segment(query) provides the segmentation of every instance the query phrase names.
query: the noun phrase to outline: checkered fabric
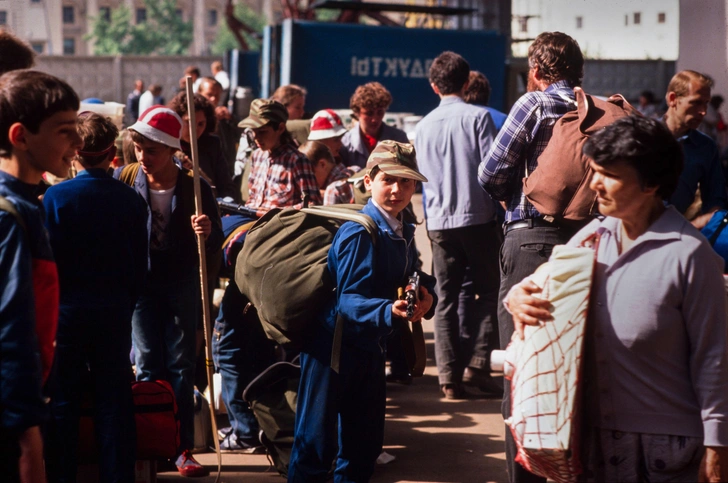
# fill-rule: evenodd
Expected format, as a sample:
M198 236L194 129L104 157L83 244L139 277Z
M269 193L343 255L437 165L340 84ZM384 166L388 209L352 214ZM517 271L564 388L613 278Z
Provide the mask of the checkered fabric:
M493 199L507 202L506 222L536 218L541 215L523 194L523 180L527 166L529 174L537 168L537 159L546 147L552 135L553 127L557 120L567 112L576 108L575 98L573 88L565 81L557 81L542 92L538 91L525 94L515 103L484 161L479 165L478 176L480 183Z
M324 205L345 204L349 204L354 203L354 194L352 190L352 183L347 179L362 169L358 166L353 166L347 167L340 163L334 168L327 179L325 192L323 201Z
M552 314L555 319L540 326L527 326L524 341L515 332L506 352L506 375L512 370L511 383L512 416L506 422L512 433L518 449L517 461L532 473L549 478L558 483L575 482L582 469L579 457L579 417L577 401L581 376L581 365L589 298L595 263L595 252L594 248L556 246L548 262L541 267L529 278L543 289L541 296L549 300L554 308Z
M293 207L298 208L303 207L302 195L308 195L310 204L321 205L322 201L312 166L309 160L291 144L285 144L269 152L258 149L251 155L251 172L249 180L249 196L246 206L264 213L273 208Z

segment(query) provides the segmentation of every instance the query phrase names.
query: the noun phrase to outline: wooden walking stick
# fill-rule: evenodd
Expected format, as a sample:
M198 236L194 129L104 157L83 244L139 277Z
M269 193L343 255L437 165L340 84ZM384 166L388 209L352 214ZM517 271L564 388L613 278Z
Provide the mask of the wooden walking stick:
M205 345L205 363L210 396L214 399L213 375L212 344L210 319L211 319L209 300L205 244L205 238L203 234L196 234L197 239L201 288ZM186 76L187 111L188 111L190 135L191 158L193 165L193 179L196 217L203 214L200 181L200 175L195 113L193 87L193 82L191 76ZM217 437L217 425L215 416L214 401L210 401L209 408L210 408L213 439L217 456L218 470L216 482L221 478L221 459L220 444Z

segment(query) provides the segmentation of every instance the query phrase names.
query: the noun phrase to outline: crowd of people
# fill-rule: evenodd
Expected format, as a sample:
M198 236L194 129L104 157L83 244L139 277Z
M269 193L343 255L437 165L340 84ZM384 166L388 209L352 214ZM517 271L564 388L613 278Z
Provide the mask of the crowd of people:
M581 448L584 481L719 481L728 479L728 398L722 390L728 375L724 263L700 231L728 202L718 144L697 128L706 120L713 80L691 69L676 73L666 90L666 113L658 119L644 107L591 136L582 151L589 160L598 212L575 222L539 212L524 191L524 177L535 171L561 117L577 108L574 88L582 85L584 58L576 40L560 32L541 33L528 49L528 89L507 115L489 107L489 80L455 52L443 52L432 61L428 79L439 104L418 123L412 142L405 132L382 122L394 99L385 86L375 81L357 87L349 103L356 124L349 130L331 107L307 116L305 87L282 85L269 99L255 99L246 118L236 120L226 106L231 81L218 62L207 78L194 66L184 72L194 80L194 100L182 88L165 106L160 86L137 80L127 100L127 127L122 133L107 117L79 111L79 98L68 83L32 69L33 51L6 32L0 32L0 325L0 458L11 482L76 481L80 407L84 391L93 391L100 481L133 482L136 436L130 380L170 382L179 409L180 439L175 466L183 476L203 476L209 471L194 459L194 390L202 317L198 237L204 239L208 278L229 277L217 315L211 343L230 425L219 432L223 452L261 453L258 422L242 397L242 389L275 360L293 355L277 350L258 327L245 322L246 302L231 276L249 224L272 209L358 203L378 228L373 236L357 223L346 223L337 231L326 262L337 293L319 312L314 330L300 351L301 377L288 482L325 482L332 471L336 482L369 481L383 446L387 383L411 384L412 375L400 348L399 324L434 317L435 357L441 398L462 399L472 390L501 399L504 420L511 416L510 382L490 374L490 353L551 317L550 308L529 276L549 258L555 245L578 246L599 235L585 349ZM421 183L426 227L432 250L432 271L420 265L410 201ZM506 465L511 482L547 481L520 466L512 433L506 428ZM421 277L419 300L411 311L397 293L414 271ZM196 212L192 168L192 136L196 137L201 178L201 216ZM336 328L342 322L340 361L335 369L330 363ZM220 200L244 206L241 212L221 217ZM37 195L48 173L62 180Z

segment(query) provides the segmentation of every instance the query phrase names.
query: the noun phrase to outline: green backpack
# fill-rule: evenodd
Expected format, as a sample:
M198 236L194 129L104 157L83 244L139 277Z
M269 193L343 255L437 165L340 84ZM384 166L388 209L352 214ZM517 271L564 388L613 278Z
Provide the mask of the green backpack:
M243 393L243 400L247 402L253 412L261 431L260 440L265 447L272 462L276 469L282 476L286 477L294 440L295 418L297 403L297 396L301 370L299 365L286 362L278 362L269 367L249 383Z
M272 209L256 222L248 233L244 244L238 256L235 271L235 281L240 290L251 302L256 309L267 337L286 347L300 349L316 322L316 315L335 294L335 286L328 270L327 255L337 230L346 221L354 221L363 224L376 246L377 228L375 223L369 216L356 212L362 207L355 205L338 205L300 209ZM339 319L335 332L334 353L338 354L343 327ZM338 355L332 356L332 367L337 370Z

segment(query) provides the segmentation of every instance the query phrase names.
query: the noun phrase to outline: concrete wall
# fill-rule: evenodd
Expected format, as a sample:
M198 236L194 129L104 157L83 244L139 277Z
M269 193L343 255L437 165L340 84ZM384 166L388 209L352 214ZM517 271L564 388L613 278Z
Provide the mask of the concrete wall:
M676 35L679 27L678 0L512 0L512 34L514 39L531 39L544 31L562 31L575 38L587 57L593 59L658 59L675 60L678 50L678 39ZM513 54L518 57L526 55L530 40L513 44ZM528 28L524 33L521 28L523 21ZM639 17L639 23L634 22L636 13ZM664 21L660 22L660 14L664 14Z
M113 57L91 56L38 56L35 69L49 73L67 81L76 91L81 99L95 97L108 101L124 103L128 94L133 88L135 79L141 78L147 86L152 83L162 84L163 88L162 94L168 102L178 91L179 80L183 75L185 68L190 65L197 65L203 76L211 75L209 66L214 61L223 59L213 56L121 56Z

